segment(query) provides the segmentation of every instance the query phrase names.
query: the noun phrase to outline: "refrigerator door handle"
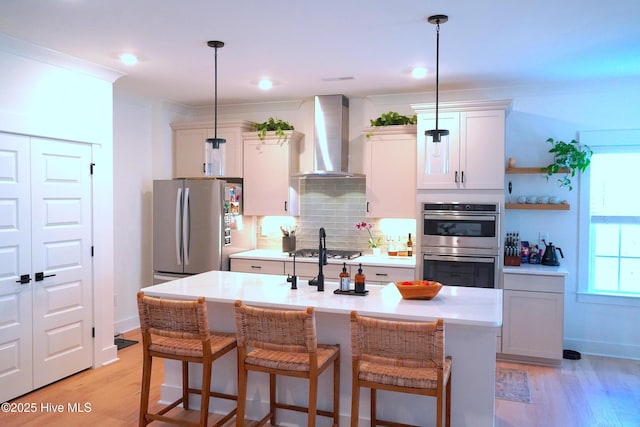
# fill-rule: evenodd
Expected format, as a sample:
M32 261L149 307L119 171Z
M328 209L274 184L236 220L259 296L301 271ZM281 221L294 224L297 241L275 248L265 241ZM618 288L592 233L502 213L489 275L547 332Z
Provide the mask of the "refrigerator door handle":
M182 201L182 188L178 188L176 196L175 215L175 240L176 260L178 265L182 265L181 248L182 248L181 229L181 225L182 217L181 213Z
M183 237L184 255L184 264L185 266L189 264L190 244L190 190L188 186L185 190L184 204L183 209L183 221L182 226L183 228L182 233Z

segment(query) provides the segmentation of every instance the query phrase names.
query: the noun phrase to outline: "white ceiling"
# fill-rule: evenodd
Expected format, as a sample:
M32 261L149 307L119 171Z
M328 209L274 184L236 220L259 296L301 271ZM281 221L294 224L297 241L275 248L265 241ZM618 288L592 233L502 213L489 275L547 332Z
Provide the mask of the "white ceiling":
M205 45L208 40L221 40L226 46L218 51L218 99L220 104L278 101L305 98L319 94L341 93L350 96L434 90L435 78L433 74L422 80L411 79L410 70L417 65L435 69L435 26L426 22L426 16L439 13L449 15L449 22L441 26L440 55L440 90L532 84L563 83L569 81L640 77L640 0L609 0L605 3L594 0L392 0L226 0L0 0L0 33L127 73L115 83L118 87L192 106L213 104L214 70L214 50ZM123 51L136 53L142 61L135 67L122 66L116 57ZM257 80L270 77L276 83L269 92L258 90Z

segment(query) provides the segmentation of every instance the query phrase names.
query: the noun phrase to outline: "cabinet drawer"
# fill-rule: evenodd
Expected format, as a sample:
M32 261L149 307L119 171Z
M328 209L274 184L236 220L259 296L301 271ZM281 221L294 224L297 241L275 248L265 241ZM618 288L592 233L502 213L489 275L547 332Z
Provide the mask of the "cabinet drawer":
M253 259L230 259L231 263L230 270L236 272L255 273L279 275L284 275L284 262L280 261L259 260Z
M300 262L296 262L296 274L299 279L307 280L315 278L318 274L319 267L317 263ZM342 265L333 264L323 265L323 273L325 277L325 282L339 282L339 275L342 270ZM285 264L285 274L289 275L293 275L293 262L286 261Z
M414 269L410 268L384 267L370 266L363 266L363 273L365 274L367 283L384 283L384 284L395 281L409 281L414 280ZM351 274L353 278L357 272L357 266L351 266Z
M503 286L504 290L518 290L536 292L564 293L564 276L517 274L504 274L504 282Z

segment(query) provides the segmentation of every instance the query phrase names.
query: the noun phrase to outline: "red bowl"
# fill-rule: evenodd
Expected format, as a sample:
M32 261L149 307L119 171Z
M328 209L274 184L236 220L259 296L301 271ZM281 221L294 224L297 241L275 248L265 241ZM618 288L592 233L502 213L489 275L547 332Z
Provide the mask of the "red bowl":
M414 281L398 281L394 282L403 299L418 299L429 300L435 297L439 292L443 285L440 283L435 281L419 280Z

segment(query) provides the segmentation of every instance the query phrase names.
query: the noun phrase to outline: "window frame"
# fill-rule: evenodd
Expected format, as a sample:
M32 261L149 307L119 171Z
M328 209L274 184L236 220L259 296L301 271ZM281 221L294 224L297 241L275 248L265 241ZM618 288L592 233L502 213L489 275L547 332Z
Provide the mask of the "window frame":
M603 152L609 152L613 150L623 150L627 147L637 147L633 150L640 150L640 129L625 130L584 131L579 133L579 140L581 144L588 145L594 153ZM593 291L589 289L590 262L578 262L577 281L577 298L579 302L633 306L640 307L640 297L632 295L618 295L610 293ZM590 227L591 223L590 212L590 168L588 168L580 175L578 220L579 232L578 236L590 236ZM578 260L590 260L590 238L578 238Z

